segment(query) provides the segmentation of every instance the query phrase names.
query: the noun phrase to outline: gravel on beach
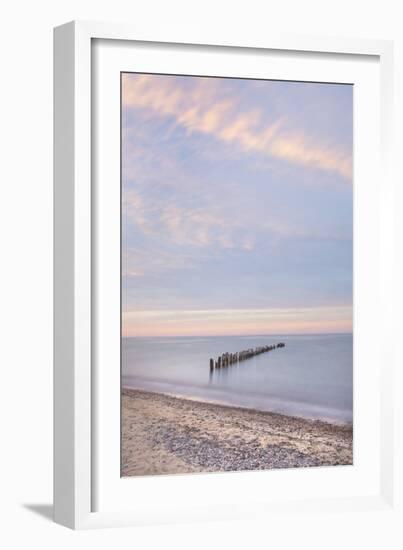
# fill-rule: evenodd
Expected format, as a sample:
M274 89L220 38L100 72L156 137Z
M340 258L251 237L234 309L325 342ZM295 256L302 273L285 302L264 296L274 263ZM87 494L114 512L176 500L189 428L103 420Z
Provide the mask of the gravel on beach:
M320 421L309 420L272 413L201 402L131 389L122 389L122 476L205 472L253 470L338 465L350 465L353 461L353 434L351 425L336 425Z

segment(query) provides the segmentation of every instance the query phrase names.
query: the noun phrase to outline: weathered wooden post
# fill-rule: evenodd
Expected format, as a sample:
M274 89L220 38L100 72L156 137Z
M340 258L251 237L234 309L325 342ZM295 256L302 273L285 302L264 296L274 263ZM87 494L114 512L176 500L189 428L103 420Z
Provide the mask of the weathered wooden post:
M221 369L222 367L226 367L235 363L240 362L264 353L269 352L278 348L284 348L286 344L282 342L272 344L268 345L258 346L237 352L232 353L226 352L219 356L215 362L213 358L210 358L210 373L215 369Z

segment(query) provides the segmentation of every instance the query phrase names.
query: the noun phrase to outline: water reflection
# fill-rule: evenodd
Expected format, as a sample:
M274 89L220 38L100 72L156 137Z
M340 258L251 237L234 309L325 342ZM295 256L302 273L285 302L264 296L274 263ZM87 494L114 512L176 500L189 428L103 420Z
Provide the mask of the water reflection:
M240 369L246 368L248 366L252 368L255 366L255 362L253 358L249 361L244 363L240 362L232 363L234 364L226 366L219 368L214 368L214 370L210 370L209 377L209 384L220 383L225 383L228 379L237 377Z

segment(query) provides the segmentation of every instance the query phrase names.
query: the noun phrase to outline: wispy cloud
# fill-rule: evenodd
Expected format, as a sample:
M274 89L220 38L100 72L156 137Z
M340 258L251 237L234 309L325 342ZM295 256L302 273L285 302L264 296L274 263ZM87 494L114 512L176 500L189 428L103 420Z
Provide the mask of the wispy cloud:
M204 248L214 246L221 248L240 248L246 250L252 250L254 246L254 238L244 234L243 226L247 230L241 216L235 218L220 205L207 207L185 206L174 203L167 203L148 199L146 202L138 192L128 189L125 193L123 205L126 223L136 226L145 235L158 237L159 241L167 240L171 243L179 246L183 245ZM249 226L249 232L253 229Z
M236 249L246 251L253 251L256 247L258 238L264 239L266 246L270 243L277 246L283 241L291 238L298 239L325 240L345 240L346 236L334 230L331 232L302 226L290 220L286 221L279 218L269 205L265 206L265 219L251 216L248 208L240 209L234 213L233 208L227 208L227 203L208 203L204 205L187 205L180 202L168 202L150 198L144 199L139 191L129 189L124 192L123 207L125 224L129 226L123 233L133 231L132 226L136 227L143 235L155 238L160 244L166 242L172 245L179 246L194 247L194 252L200 255L200 249L214 248L219 249ZM154 254L152 249L149 254Z
M336 307L303 308L243 309L205 310L154 310L125 312L123 316L125 331L123 336L144 336L153 335L157 336L181 334L187 335L234 334L269 334L298 332L303 333L336 332L350 332L352 328L352 315L351 306L338 306Z
M240 107L236 99L218 93L214 79L196 79L186 88L176 85L175 77L165 76L124 74L122 78L122 100L125 108L143 108L158 116L172 118L190 133L195 132L209 135L222 142L236 146L241 151L258 153L317 169L333 172L348 180L352 178L352 165L351 152L338 149L334 144L319 142L299 128L294 128L291 121L285 116L277 117L269 121L257 107L243 111Z
M170 271L179 271L183 272L190 269L194 269L194 259L193 255L188 255L183 252L179 254L166 251L161 247L156 247L151 250L144 248L132 248L126 247L123 254L122 263L122 275L124 280L142 277L158 276L166 273Z

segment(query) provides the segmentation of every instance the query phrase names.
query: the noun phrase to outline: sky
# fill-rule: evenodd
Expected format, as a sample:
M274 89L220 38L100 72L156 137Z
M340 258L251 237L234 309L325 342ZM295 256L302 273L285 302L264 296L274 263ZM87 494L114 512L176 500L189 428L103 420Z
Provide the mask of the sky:
M331 333L352 331L352 171L353 129L352 124L353 90L351 85L122 73L122 336L180 336L193 335Z

